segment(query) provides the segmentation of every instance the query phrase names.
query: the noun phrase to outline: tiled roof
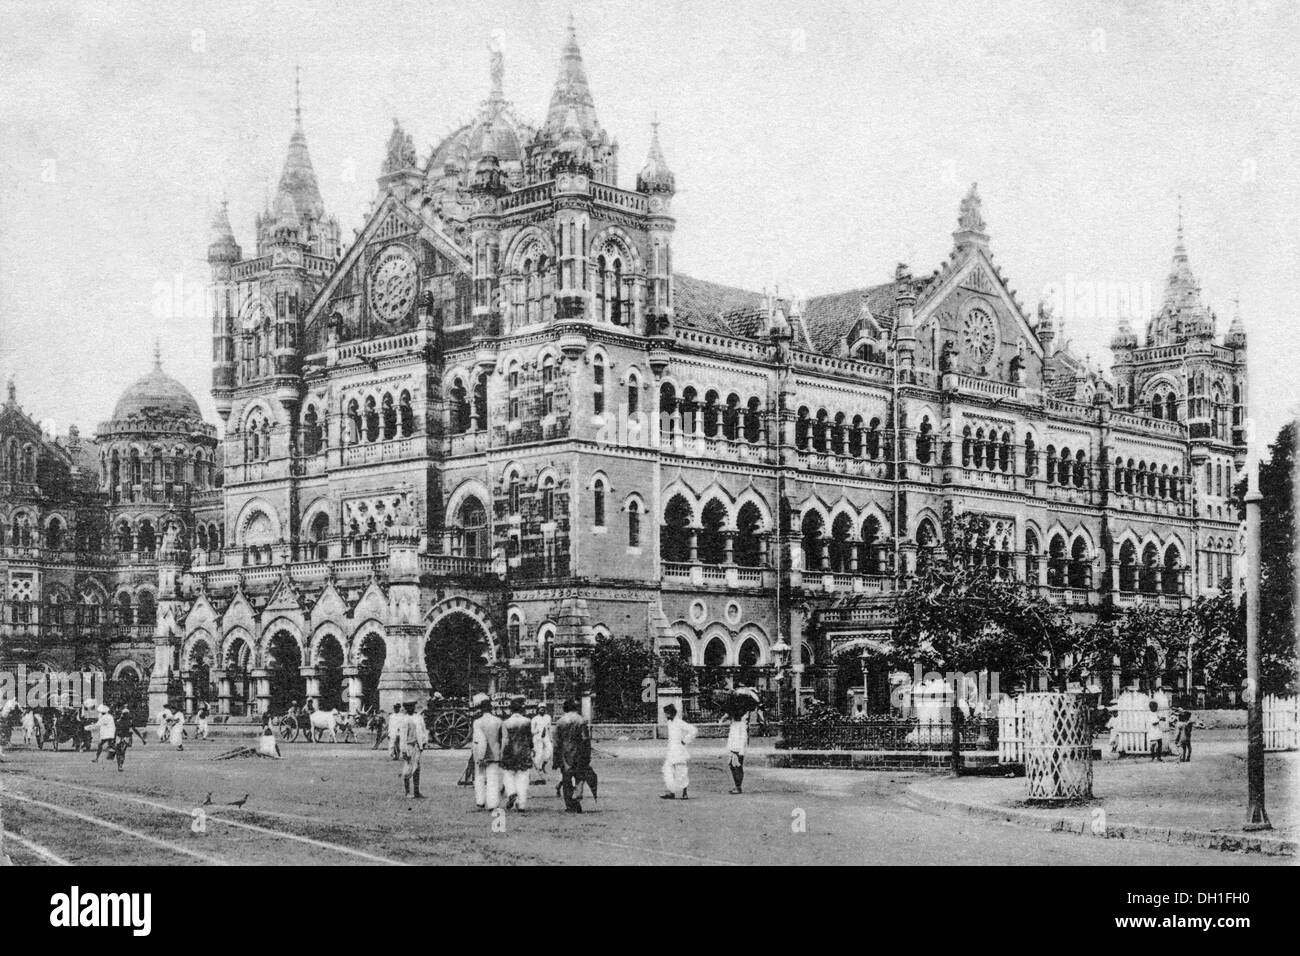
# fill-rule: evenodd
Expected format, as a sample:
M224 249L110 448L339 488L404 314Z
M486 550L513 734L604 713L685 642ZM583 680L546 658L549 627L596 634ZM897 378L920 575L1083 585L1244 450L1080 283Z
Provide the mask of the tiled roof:
M763 294L694 278L680 274L674 274L674 315L677 322L687 327L725 335L737 335L730 323L724 318L724 314L742 310L760 311L763 300Z
M811 344L818 353L834 355L839 354L845 337L861 317L864 297L867 305L876 321L885 329L891 328L896 314L895 297L898 283L891 282L880 285L808 298L803 317Z

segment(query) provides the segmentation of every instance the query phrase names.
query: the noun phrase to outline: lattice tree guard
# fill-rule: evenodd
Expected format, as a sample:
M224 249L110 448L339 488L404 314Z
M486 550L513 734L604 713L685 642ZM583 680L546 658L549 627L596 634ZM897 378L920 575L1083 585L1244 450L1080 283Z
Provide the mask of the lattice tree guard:
M1092 739L1087 710L1083 696L1060 693L1031 693L1023 696L1024 720L1024 763L1029 799L1033 801L1059 801L1092 799Z

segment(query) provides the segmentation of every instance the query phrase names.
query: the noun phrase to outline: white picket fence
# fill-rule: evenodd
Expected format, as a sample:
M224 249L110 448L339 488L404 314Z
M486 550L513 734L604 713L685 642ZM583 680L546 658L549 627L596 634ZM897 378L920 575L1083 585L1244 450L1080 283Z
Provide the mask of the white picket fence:
M1300 698L1268 694L1263 698L1263 714L1264 746L1266 751L1283 751L1300 749Z
M1024 755L1025 716L1021 697L1002 698L998 705L998 743L999 763L1024 763Z

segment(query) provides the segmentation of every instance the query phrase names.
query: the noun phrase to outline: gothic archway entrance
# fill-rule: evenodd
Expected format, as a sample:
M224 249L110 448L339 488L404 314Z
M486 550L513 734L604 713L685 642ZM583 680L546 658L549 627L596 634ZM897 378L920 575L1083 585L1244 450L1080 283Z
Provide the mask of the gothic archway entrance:
M336 708L344 711L348 709L346 699L346 688L343 675L344 651L337 637L331 634L320 636L316 656L316 672L318 683L319 707L324 710L332 710Z
M374 632L362 638L357 655L358 676L361 684L361 706L368 710L379 710L379 682L386 657L386 646L382 637Z
M494 689L493 673L489 665L491 654L491 644L481 624L466 612L452 612L439 619L429 633L425 648L425 662L431 688L449 698L467 698L477 693L491 693Z
M188 662L188 673L190 685L186 688L187 692L186 707L192 710L203 704L211 705L214 699L211 687L211 666L212 654L207 641L199 640L192 647Z
M268 658L267 666L270 694L268 707L271 714L282 714L296 700L301 707L306 700L306 681L300 672L302 661L301 650L295 638L286 631L280 631L272 636L268 645Z

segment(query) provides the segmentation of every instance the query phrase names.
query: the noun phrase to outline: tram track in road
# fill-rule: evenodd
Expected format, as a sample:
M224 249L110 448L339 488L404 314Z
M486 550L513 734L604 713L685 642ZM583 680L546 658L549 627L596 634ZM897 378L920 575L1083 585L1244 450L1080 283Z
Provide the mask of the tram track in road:
M232 819L232 814L274 816L302 823L301 819L271 811L253 811L223 806L202 807L206 824L218 824L266 837L293 842L369 864L402 866L409 864L340 844L247 821ZM238 865L249 861L242 859L225 859L197 852L181 845L152 836L111 821L14 792L11 787L0 791L0 797L12 797L22 803L80 819L85 822L138 837L144 842L163 847L213 865ZM83 792L102 800L109 800L168 813L193 819L194 809L181 807L122 792L28 774L22 774L28 779L52 784L62 789Z

